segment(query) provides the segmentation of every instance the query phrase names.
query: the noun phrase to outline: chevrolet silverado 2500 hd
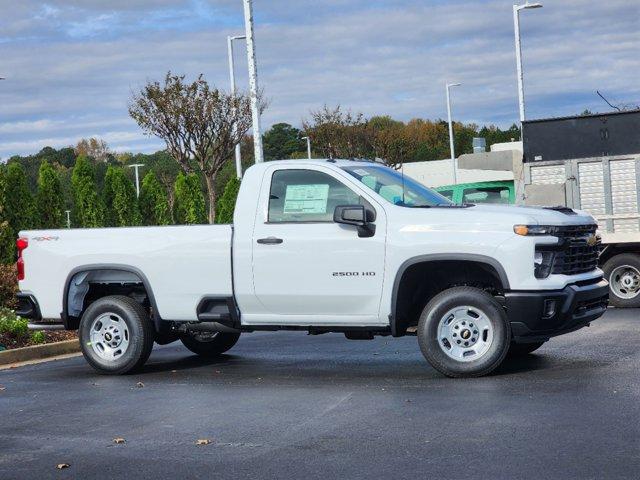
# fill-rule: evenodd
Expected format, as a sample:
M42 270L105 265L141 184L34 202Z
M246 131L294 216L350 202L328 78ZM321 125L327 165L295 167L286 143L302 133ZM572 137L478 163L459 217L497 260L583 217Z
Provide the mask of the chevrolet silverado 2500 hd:
M217 225L35 231L22 231L18 240L19 314L30 319L33 328L51 328L52 323L78 330L84 357L100 372L125 373L145 363L155 342L162 344L180 339L191 351L205 356L219 355L234 346L241 333L262 330L303 330L313 334L341 331L348 339L370 339L377 335L416 335L422 352L431 365L444 374L455 377L484 375L496 368L506 356L532 352L551 337L581 328L602 315L607 306L608 286L597 266L598 244L593 217L570 209L454 204L441 195L387 167L372 162L339 160L265 162L248 168L239 191L233 225Z

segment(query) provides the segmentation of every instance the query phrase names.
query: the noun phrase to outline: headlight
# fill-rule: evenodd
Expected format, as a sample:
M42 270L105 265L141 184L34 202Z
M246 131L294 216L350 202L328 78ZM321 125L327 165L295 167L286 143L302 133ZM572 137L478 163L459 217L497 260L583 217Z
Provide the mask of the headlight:
M524 236L547 235L554 235L558 232L558 227L554 226L534 225L516 225L512 228L516 234Z

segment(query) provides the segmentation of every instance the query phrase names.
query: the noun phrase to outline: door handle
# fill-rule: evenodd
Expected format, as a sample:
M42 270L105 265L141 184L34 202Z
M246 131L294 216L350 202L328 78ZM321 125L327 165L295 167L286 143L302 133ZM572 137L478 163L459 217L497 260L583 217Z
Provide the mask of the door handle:
M258 245L259 244L265 244L272 245L279 244L283 243L283 239L270 236L272 237L262 238L257 240Z

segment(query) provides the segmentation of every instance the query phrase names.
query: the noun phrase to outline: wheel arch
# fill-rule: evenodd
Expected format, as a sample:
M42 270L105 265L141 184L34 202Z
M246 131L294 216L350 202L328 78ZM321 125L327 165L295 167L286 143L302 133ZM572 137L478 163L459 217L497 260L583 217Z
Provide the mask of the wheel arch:
M431 297L447 287L465 284L465 273L472 272L470 279L477 279L479 272L485 272L490 280L490 286L502 291L509 290L510 286L508 277L504 268L500 262L494 258L478 254L450 253L446 254L430 254L415 256L404 261L399 268L394 279L391 301L390 328L393 336L401 336L405 334L407 327L412 320L404 317L403 309L407 307L407 295L412 292L402 291L402 287L412 287L408 284L412 272L419 270L423 273L445 266L456 267L463 267L464 272L458 272L450 277L453 284L449 285L439 284L445 288L430 291Z
M64 285L61 316L66 329L75 329L83 312L87 306L85 301L88 291L80 292L78 297L74 299L70 298L72 286L74 279L80 275L87 274L81 283L89 284L92 276L103 274L102 280L108 284L115 285L127 282L133 282L138 284L142 287L150 305L153 310L153 320L156 331L160 331L161 317L150 282L145 274L138 268L130 265L105 263L103 264L89 264L76 267L68 274ZM79 311L79 315L73 315Z

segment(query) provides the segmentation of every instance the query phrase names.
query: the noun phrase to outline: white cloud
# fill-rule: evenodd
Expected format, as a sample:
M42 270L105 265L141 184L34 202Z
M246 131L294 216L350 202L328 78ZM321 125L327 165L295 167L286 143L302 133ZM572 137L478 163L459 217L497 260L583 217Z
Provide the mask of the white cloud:
M313 109L336 103L367 114L389 114L403 120L418 116L433 118L445 116L444 83L452 79L464 84L453 92L454 115L461 120L479 123L496 122L506 126L517 119L517 108L511 3L507 1L360 1L334 0L323 2L275 0L255 3L260 81L272 103L264 118L266 125L282 121L297 124ZM243 31L240 1L170 0L67 0L51 0L46 3L30 0L21 2L0 20L0 75L8 77L0 86L0 156L36 151L49 143L58 147L95 134L123 147L155 148L162 143L145 137L127 114L129 95L147 80L160 78L169 70L194 76L201 72L214 84L227 88L226 35ZM640 55L640 4L619 0L600 2L546 0L544 8L522 14L522 31L528 115L535 117L575 114L585 109L608 110L594 92L599 89L620 102L640 101ZM247 85L245 51L237 48L238 85Z

